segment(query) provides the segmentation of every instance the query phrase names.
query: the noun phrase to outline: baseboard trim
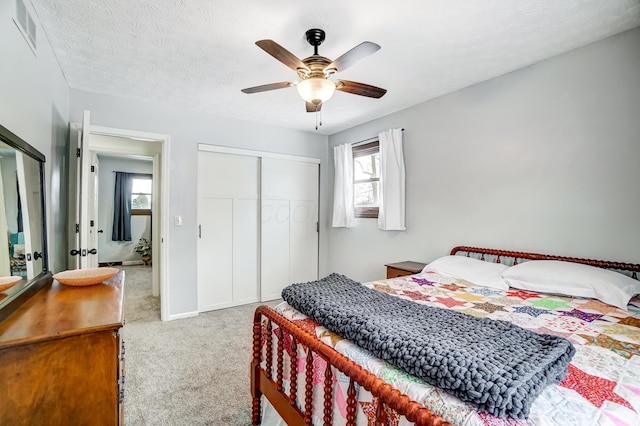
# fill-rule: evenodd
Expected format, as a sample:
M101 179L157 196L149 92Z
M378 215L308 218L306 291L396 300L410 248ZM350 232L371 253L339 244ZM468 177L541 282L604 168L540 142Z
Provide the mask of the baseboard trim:
M179 314L169 315L168 321L176 320L177 319L181 319L198 316L200 312L196 311L191 311L193 312L188 312Z
M101 262L97 265L100 267L106 267L122 265L124 263L120 261L115 261L113 262Z
M128 261L123 261L103 262L99 262L98 266L101 267L106 267L122 265L122 266L143 265L144 263L140 260L126 260Z

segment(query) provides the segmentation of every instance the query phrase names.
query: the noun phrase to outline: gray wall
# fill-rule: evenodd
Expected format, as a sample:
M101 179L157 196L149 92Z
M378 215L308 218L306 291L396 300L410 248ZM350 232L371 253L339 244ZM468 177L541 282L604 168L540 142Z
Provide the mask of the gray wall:
M174 227L172 220L168 237L169 257L169 316L197 311L196 289L197 205L196 189L197 169L197 144L201 143L319 158L321 162L321 183L320 216L321 223L326 223L327 190L327 137L320 135L268 126L190 111L150 102L98 94L75 90L71 90L70 105L70 121L81 122L83 110L91 110L91 124L102 126L143 131L170 135L169 206L169 218L179 215L183 216L183 227ZM324 225L320 231L320 273L324 274L329 270L327 263L327 230Z
M454 245L474 245L634 262L640 263L640 29L636 29L523 69L330 136L330 163L335 145L368 138L387 128L403 127L407 181L407 232L378 231L375 220L359 218L356 228L331 228L328 248L330 268L359 280L368 280L384 277L384 263L406 260L428 261L447 253ZM332 200L333 172L331 168L329 191Z
M141 260L141 255L133 250L141 237L151 241L151 216L135 215L131 217L131 241L112 241L115 183L115 171L152 174L153 168L152 157L148 157L150 161L131 159L124 157L104 156L99 154L98 183L99 187L98 198L98 228L104 231L98 234L98 262L114 262L136 260Z
M69 90L54 55L31 7L29 2L25 2L36 22L37 27L38 47L35 56L13 21L15 10L15 1L0 1L0 8L0 107L0 123L40 151L46 156L46 166L49 248L52 271L66 269L66 202L60 203L62 199L66 200L66 188L64 184L67 180L66 158L59 156L66 151L69 107Z

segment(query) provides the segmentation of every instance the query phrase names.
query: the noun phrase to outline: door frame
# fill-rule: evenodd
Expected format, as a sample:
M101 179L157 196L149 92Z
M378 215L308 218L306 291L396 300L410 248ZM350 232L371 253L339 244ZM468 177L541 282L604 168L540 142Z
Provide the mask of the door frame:
M170 306L168 282L169 272L168 252L169 242L169 175L170 139L169 135L125 129L98 126L91 124L89 130L90 134L133 139L142 143L147 142L161 143L160 153L150 154L136 144L123 145L119 144L109 145L101 144L96 146L90 143L82 148L99 154L148 155L153 157L154 190L159 189L160 200L159 207L159 226L153 227L154 242L159 241L160 250L152 250L153 273L159 288L153 288L154 294L160 294L161 321L170 321ZM71 129L82 132L82 123L71 123Z

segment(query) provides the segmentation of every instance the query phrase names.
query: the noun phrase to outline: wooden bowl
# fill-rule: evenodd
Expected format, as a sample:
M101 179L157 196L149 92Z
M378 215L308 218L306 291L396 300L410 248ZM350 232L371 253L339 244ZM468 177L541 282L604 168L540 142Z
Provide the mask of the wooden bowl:
M63 284L71 286L86 286L99 284L115 275L119 271L117 268L107 267L102 267L98 268L94 268L70 270L64 271L53 275L54 279Z
M0 292L6 291L7 290L23 279L21 276L6 276L4 277L0 277Z

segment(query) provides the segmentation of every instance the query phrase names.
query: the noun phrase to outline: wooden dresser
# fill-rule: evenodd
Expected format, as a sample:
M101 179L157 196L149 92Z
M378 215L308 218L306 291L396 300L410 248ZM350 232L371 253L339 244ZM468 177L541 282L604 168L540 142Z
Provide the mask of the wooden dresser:
M124 348L120 333L123 323L124 271L120 272L103 284L81 287L69 287L54 281L35 294L0 324L0 425L123 425Z
M386 278L388 279L393 278L420 273L426 265L425 263L416 262L410 261L404 261L402 262L386 264L387 271Z

